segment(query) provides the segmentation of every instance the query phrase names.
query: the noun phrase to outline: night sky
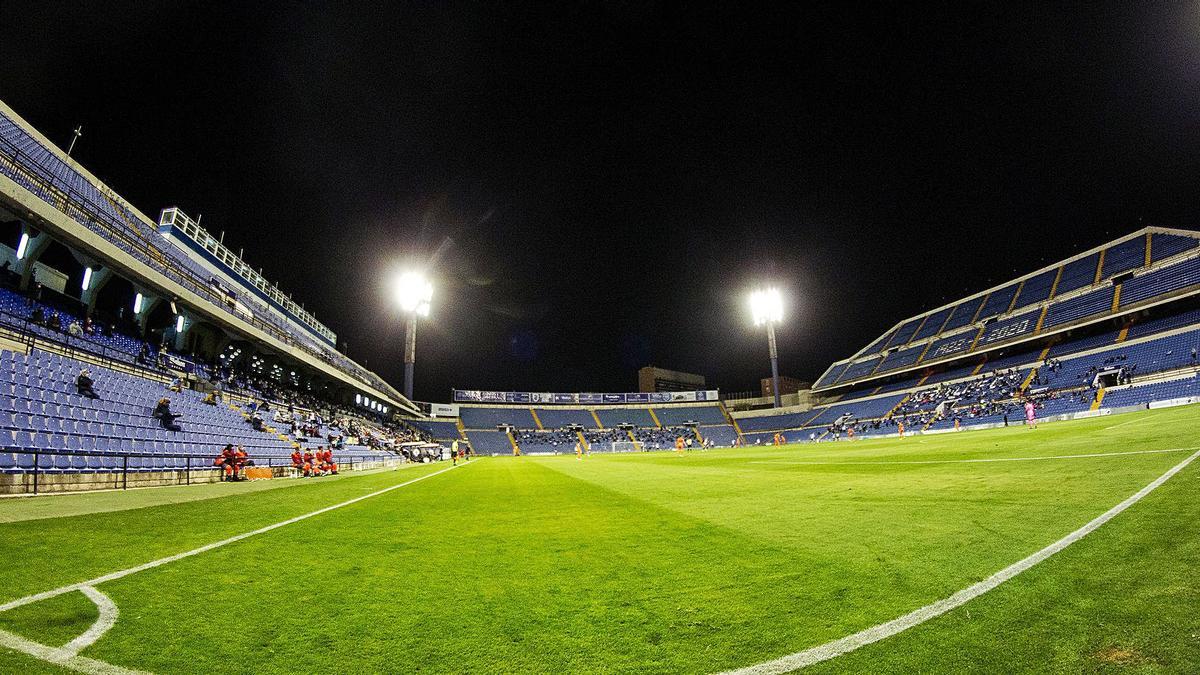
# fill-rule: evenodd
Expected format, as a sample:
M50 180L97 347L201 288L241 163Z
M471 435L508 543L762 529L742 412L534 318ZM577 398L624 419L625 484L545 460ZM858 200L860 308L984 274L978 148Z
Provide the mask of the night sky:
M779 332L782 373L813 380L832 361L859 349L897 321L1146 225L1194 228L1200 203L1200 10L1194 3L1101 5L928 3L882 11L875 3L761 9L652 2L415 4L143 2L124 12L103 3L5 2L0 3L0 98L64 147L76 123L85 129L74 156L148 215L177 204L276 281L348 343L348 353L400 386L403 327L386 294L386 281L405 261L430 266L437 287L432 318L419 329L416 397L442 402L451 387L548 391L624 391L636 389L636 368L649 364L701 373L725 391L748 391L768 372L765 336L750 325L744 295L760 281L786 288L790 311Z

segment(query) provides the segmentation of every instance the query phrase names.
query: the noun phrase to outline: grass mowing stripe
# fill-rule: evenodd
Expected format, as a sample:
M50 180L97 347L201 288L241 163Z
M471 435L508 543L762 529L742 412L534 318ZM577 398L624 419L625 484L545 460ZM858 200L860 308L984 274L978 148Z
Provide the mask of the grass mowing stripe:
M114 572L82 582L19 598L0 606L0 612L43 600L63 594L117 579L162 565L199 554L298 522L393 491L458 468L458 466L453 466L355 498L282 521L248 532L237 535L187 551L148 562L137 566Z
M948 597L892 620L825 644L759 664L731 671L726 671L726 675L763 675L785 673L828 660L899 633L945 613L989 591L1078 541L1139 501L1189 465L1200 455L1200 450L1177 464L1146 486L1096 518L1059 540L987 578Z
M1179 452L1184 452L1198 449L1195 447L1132 451L1105 453L1095 453L1030 457L1002 458L987 458L940 460L912 460L825 462L779 460L749 461L748 464L783 465L804 465L827 466L850 465L886 465L974 463L1037 461L1087 458L1098 458L1114 456L1157 454Z

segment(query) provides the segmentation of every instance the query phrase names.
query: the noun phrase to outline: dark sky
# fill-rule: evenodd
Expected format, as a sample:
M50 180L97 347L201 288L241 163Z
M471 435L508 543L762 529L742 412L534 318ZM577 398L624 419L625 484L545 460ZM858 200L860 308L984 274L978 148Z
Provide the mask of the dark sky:
M1200 203L1200 10L1193 4L919 3L886 11L871 3L747 10L739 3L573 2L448 4L140 2L121 12L106 3L0 2L0 97L51 138L65 144L75 124L85 125L76 157L150 216L178 204L280 284L349 343L349 354L400 385L402 324L388 304L385 281L404 260L431 265L437 286L433 315L418 333L417 398L445 401L450 387L562 391L635 389L635 370L645 363L698 372L727 391L748 390L768 371L765 337L749 325L744 294L759 281L776 282L789 293L789 317L779 332L783 373L810 379L899 320L1148 224L1193 228Z

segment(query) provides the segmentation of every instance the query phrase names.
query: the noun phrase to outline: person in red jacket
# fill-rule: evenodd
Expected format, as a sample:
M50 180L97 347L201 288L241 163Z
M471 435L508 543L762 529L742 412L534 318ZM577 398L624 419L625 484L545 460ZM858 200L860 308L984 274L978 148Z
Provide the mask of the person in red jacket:
M222 481L229 481L233 479L235 468L235 452L232 444L225 445L225 447L214 460L214 465L223 469Z
M291 454L292 467L299 473L302 471L303 465L303 457L300 452L299 448L295 448Z
M327 471L331 474L336 475L338 472L338 467L333 458L332 448L325 450L324 457L324 463Z
M244 469L246 465L250 463L248 456L242 445L238 445L233 454L233 480L244 480Z
M309 477L314 475L314 456L311 449L306 449L303 455L303 465L302 469L304 477Z

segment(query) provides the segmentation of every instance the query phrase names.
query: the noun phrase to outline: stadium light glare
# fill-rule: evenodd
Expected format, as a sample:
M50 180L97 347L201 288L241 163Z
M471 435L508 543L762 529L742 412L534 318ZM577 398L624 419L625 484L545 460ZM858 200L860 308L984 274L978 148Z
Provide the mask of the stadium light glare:
M141 292L136 293L134 302L133 306L133 310L135 314L140 314L142 310L144 298Z
M767 288L754 291L749 298L754 322L757 327L767 323L777 323L782 321L783 313L783 306L781 293L775 288Z
M81 287L83 291L89 290L93 272L92 268L88 266L84 268L84 269Z
M775 324L780 323L783 317L783 302L781 292L775 287L757 289L751 293L749 301L755 326L767 325L768 347L772 373L772 386L775 408L781 407L781 399L778 366L778 357L775 330Z
M411 400L413 396L413 380L415 365L415 350L416 326L418 317L429 317L433 292L433 286L424 275L415 271L409 271L398 276L394 284L395 301L407 316L406 325L404 360L405 371L404 390L405 397Z
M20 260L24 258L27 252L28 246L30 239L28 233L23 232L20 237L16 253L16 259Z
M175 325L176 333L181 333L183 332L185 320L183 315L177 315L176 321Z
M394 287L396 301L402 310L407 313L415 313L422 316L428 316L430 308L433 292L432 284L421 274L417 272L406 272L397 278Z

